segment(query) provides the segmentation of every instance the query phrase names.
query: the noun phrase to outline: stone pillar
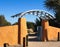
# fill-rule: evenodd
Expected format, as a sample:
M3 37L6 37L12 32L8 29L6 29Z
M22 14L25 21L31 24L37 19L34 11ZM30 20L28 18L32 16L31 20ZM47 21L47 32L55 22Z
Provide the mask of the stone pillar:
M48 40L47 33L47 29L49 26L48 20L42 20L42 41Z
M26 19L24 18L19 18L18 21L18 44L24 45L23 44L23 39L24 37L26 41L27 30Z

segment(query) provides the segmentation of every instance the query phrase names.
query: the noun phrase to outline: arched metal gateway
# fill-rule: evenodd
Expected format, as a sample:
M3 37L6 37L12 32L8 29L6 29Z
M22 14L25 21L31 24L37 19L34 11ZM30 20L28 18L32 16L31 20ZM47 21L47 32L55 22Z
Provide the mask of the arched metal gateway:
M30 10L23 12L17 14L12 16L14 19L14 17L18 17L18 15L21 19L24 15L29 14L30 14L40 17L42 19L47 19L45 20L54 19L54 17L50 14L44 11L38 10L39 9L36 10L35 8L34 10Z
M56 19L52 15L44 11L40 11L40 10L28 10L28 11L22 12L12 16L14 18L14 17L18 17L21 18L27 14L31 14L37 16L43 20L49 20L52 19L53 20L53 19ZM25 28L21 26L22 25L22 23L20 23L20 21L19 21L20 24L19 25L22 27L20 31L20 27L19 27L19 30L20 32L17 33L19 33L22 32L23 29L22 28ZM41 37L42 39L41 40L44 40L44 37L46 37L46 35L45 36L41 34L42 37ZM19 39L19 42L18 43L20 44L20 42L22 39ZM19 34L20 36L18 36L20 38L20 36L22 36L22 34ZM42 33L44 33L45 30ZM21 37L21 38L23 38L23 37ZM28 43L26 43L28 45ZM22 20L21 20L22 21ZM21 24L21 25L20 25ZM23 33L24 33L24 32Z

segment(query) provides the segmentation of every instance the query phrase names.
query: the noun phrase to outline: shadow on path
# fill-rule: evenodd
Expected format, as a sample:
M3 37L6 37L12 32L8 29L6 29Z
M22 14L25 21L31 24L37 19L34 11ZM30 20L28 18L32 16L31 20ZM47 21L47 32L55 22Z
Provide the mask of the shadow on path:
M29 34L28 37L28 41L41 41L37 39L39 38L38 37L37 34Z

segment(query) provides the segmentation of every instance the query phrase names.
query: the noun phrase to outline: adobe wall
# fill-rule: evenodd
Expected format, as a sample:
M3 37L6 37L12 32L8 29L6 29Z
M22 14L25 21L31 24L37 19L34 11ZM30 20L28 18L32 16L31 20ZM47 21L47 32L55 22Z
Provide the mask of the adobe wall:
M48 37L48 40L58 40L58 32L60 32L60 28L56 28L56 27L49 26L49 22L47 20L43 20L42 22L43 30L43 39L47 39Z
M0 27L0 45L4 45L2 44L7 43L10 45L13 45L18 43L18 25L13 25L15 26L8 26Z
M58 32L60 32L60 28L56 28L56 27L49 26L47 29L48 33L47 31L48 35L48 39L51 40L58 40Z
M26 25L26 19L25 18L20 18L18 19L18 25L13 25L13 26L3 26L3 27L0 27L0 45L3 45L4 43L8 43L9 45L17 45L17 44L20 44L23 45L23 38L25 38L25 41L26 41L26 35L27 35L27 25ZM25 43L26 43L26 42Z

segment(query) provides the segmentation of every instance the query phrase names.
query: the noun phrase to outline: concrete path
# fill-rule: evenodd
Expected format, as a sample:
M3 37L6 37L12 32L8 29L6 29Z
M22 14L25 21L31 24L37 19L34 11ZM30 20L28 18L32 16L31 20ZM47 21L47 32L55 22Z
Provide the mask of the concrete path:
M28 47L60 47L60 42L28 42Z
M60 47L60 41L52 42L44 42L38 41L36 34L35 36L31 35L32 36L28 36L29 41L28 42L28 47Z

